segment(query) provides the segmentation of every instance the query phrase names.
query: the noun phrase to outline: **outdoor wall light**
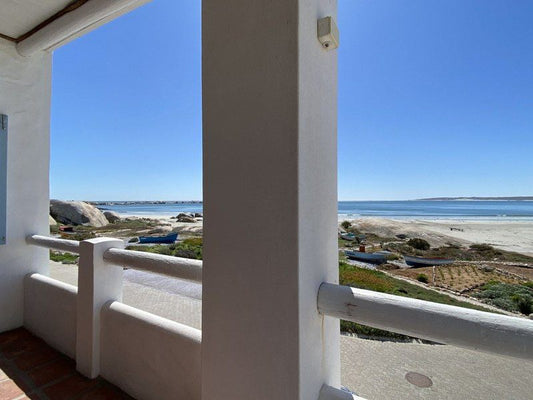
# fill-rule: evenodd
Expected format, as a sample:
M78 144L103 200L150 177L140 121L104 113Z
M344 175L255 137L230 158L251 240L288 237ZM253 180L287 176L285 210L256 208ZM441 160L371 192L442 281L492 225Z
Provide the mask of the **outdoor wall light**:
M339 44L339 32L336 24L332 17L330 16L319 19L317 25L317 31L318 39L324 49L329 50L338 48Z

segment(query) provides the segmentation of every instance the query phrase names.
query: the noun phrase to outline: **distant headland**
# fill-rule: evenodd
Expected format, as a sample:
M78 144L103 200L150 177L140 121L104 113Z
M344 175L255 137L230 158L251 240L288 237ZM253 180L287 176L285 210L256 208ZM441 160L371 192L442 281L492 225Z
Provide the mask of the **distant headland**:
M416 199L422 201L533 201L533 196L513 196L509 197L442 197L426 198Z

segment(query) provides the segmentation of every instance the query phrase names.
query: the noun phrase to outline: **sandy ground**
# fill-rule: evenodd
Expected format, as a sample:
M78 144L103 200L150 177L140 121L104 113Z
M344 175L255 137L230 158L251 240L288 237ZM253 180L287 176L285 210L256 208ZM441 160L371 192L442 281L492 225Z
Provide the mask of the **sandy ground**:
M440 246L450 243L466 245L473 243L487 243L504 250L513 251L533 256L533 221L500 221L444 220L440 219L432 220L397 220L381 218L361 218L350 221L360 230L386 237L393 237L398 234L405 234L411 237L419 237L425 239L433 246Z
M189 223L179 222L175 219L171 219L171 216L167 215L157 215L141 216L137 215L119 214L123 218L147 218L160 221L161 224L170 224L163 227L169 229L169 231L175 228L178 228L179 233L202 234L203 228L203 221L201 218L197 218L197 221L193 223Z
M417 219L405 220L365 217L350 221L360 230L386 237L393 237L398 234L405 234L411 237L420 237L426 240L433 246L441 246L450 243L465 245L473 243L487 243L504 250L513 251L533 256L533 221L497 221L483 220L477 221L469 220ZM178 222L167 215L152 215L148 218L159 220L169 230L177 228L180 233L200 235L203 231L203 222L200 218L194 223L186 223ZM139 216L121 215L125 217L134 217L139 218Z

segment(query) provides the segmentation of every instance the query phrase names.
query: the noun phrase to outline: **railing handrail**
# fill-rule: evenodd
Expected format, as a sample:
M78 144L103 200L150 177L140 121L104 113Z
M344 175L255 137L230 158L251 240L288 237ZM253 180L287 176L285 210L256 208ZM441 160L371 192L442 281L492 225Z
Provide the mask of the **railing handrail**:
M533 360L533 321L527 319L502 315L454 306L376 292L328 283L323 283L320 287L318 297L318 311L323 314L385 330L450 345L519 358Z
M103 257L106 261L132 269L155 273L167 276L202 283L202 262L203 261L138 251L127 250L116 248L111 248L104 253ZM80 254L80 241L55 238L41 235L31 235L26 238L28 244Z
M62 239L40 235L31 235L26 238L27 243L34 245L51 249L59 250L79 254L80 241Z
M115 248L111 248L105 252L103 257L106 261L133 269L155 273L172 277L202 283L202 261L165 255L151 253L138 251L127 250Z

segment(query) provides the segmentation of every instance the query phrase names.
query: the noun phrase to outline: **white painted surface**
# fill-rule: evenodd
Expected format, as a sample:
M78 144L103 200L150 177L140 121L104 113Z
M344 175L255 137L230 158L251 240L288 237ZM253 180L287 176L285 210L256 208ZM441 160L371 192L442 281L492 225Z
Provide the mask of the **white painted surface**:
M146 271L177 278L198 282L202 282L202 261L144 252L119 249L110 249L104 253L104 259L109 262L142 271Z
M104 304L111 300L122 300L122 282L123 268L109 263L103 259L104 252L113 247L119 248L125 244L121 239L101 238L96 238L80 242L80 252L78 282L77 325L76 367L79 372L88 377L93 378L99 376L100 358L100 311Z
M51 346L72 358L76 356L76 308L77 288L73 286L39 274L35 273L24 277L24 327L44 340Z
M37 272L46 275L48 270L48 250L26 245L26 236L30 234L48 234L49 186L49 127L51 64L51 55L43 53L30 58L19 57L12 43L0 39L0 113L9 116L7 184L7 244L0 246L0 332L19 327L23 325L23 279L28 273Z
M17 43L17 49L20 54L24 56L28 56L40 51L50 51L96 28L109 21L146 3L151 0L91 0L73 11L66 14L52 22L21 42Z
M26 33L45 20L61 10L73 0L2 0L0 14L0 33L16 38Z
M201 400L201 355L201 331L136 309L118 302L111 302L102 309L102 338L101 375L139 400Z
M54 238L49 236L37 235L31 235L26 238L27 243L33 245L42 247L75 253L79 253L79 241L63 239Z
M381 329L474 350L533 360L533 321L516 317L512 317L408 298L332 284L324 283L319 289L318 306L321 313Z
M347 392L324 384L322 388L321 388L319 400L364 400L363 398L353 395Z
M337 279L337 181L336 144L337 53L323 49L317 38L317 20L327 15L336 16L336 0L290 0L281 2L233 0L229 1L203 0L203 107L204 211L203 332L203 399L208 400L260 399L293 400L316 400L323 383L338 387L340 382L339 321L317 314L316 297L321 282Z

